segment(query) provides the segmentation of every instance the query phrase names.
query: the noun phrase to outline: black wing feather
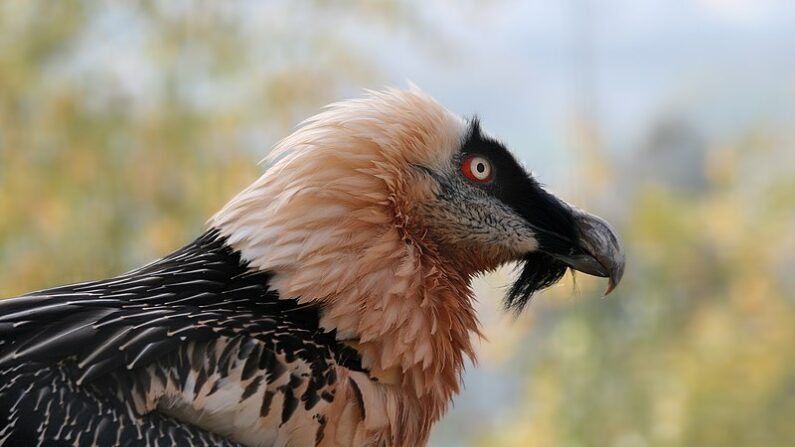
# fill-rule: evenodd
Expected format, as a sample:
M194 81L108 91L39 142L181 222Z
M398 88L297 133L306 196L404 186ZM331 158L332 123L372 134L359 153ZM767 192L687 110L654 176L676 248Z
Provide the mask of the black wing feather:
M357 353L337 343L333 333L325 333L318 326L318 308L299 304L296 300L282 299L268 286L271 275L266 272L250 272L237 253L230 249L216 231L208 231L194 242L159 261L112 279L54 288L0 301L0 428L0 445L27 445L31 439L63 439L63 433L51 433L52 424L39 425L42 401L58 401L43 416L77 433L90 425L99 445L124 444L116 440L129 438L158 440L164 445L190 445L197 439L213 443L217 437L153 411L141 419L129 402L131 390L147 388L151 380L166 380L156 375L175 375L184 384L190 366L185 358L173 353L190 343L194 344L193 353L209 352L218 336L234 337L241 340L227 345L222 353L192 360L210 369L228 367L233 353L252 356L245 365L247 375L278 350L289 356L305 355L308 362L325 362L332 358L337 363L355 370L361 370ZM155 368L151 374L120 375L119 371L132 370L165 361L175 366L165 371ZM251 341L255 339L266 342L266 349ZM77 444L92 444L86 435ZM26 424L34 431L29 432L18 427ZM277 365L271 365L274 374L279 373ZM253 356L253 349L263 350Z

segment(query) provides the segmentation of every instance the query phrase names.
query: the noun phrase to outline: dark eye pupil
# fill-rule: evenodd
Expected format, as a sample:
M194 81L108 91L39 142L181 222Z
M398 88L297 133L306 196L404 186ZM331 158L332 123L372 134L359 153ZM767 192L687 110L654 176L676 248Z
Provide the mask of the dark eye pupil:
M485 170L486 169L484 164L482 163L478 163L476 167L476 169L479 173L483 173Z

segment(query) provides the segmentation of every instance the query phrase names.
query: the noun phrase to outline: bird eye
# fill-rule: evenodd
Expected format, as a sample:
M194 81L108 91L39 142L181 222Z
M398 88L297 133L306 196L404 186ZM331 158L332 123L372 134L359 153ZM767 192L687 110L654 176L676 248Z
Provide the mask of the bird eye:
M486 159L480 156L473 155L466 158L461 167L462 172L466 178L474 182L483 183L491 181L493 177L493 169L491 163Z

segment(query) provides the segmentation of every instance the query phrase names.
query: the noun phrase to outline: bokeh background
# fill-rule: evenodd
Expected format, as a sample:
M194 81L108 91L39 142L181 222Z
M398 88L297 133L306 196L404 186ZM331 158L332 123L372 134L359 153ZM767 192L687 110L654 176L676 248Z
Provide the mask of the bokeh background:
M606 300L599 297L605 283L578 275L538 296L519 318L502 313L499 302L510 268L476 281L487 339L480 343L480 366L467 370L465 390L432 435L432 446L795 446L795 20L795 2L766 0L531 1L357 0L192 2L188 1L133 2L4 0L0 5L0 296L121 273L173 250L202 231L204 220L264 169L256 163L301 120L331 101L360 95L363 89L414 82L460 115L478 115L553 191L615 223L624 237L629 263L623 284Z

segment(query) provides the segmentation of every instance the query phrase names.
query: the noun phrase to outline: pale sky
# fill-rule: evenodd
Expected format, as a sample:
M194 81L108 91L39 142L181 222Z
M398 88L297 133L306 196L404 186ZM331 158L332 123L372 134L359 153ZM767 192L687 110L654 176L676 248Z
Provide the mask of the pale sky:
M593 96L593 109L605 138L608 152L619 153L631 151L643 140L652 122L668 114L680 114L712 138L744 132L761 122L788 127L795 116L795 2L764 0L704 0L604 1L572 0L563 2L519 1L492 2L471 11L456 9L447 1L425 2L424 17L430 17L451 35L459 48L441 64L434 63L434 55L422 50L423 42L409 36L396 40L373 40L374 54L383 61L389 81L399 85L409 78L460 114L478 113L484 125L511 145L531 168L549 176L550 183L565 172L571 140L566 134L578 109Z

